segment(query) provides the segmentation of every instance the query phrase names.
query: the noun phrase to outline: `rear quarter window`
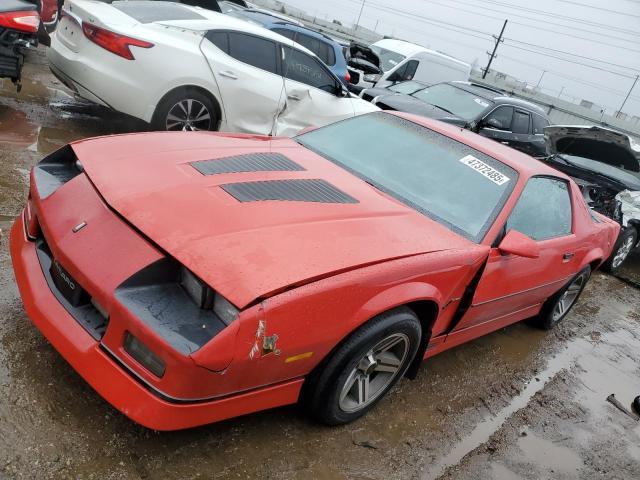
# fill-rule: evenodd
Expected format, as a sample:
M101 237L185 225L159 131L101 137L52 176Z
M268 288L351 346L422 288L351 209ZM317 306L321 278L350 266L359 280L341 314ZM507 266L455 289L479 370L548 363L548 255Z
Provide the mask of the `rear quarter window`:
M229 55L242 62L263 70L276 74L278 73L278 69L277 48L276 43L270 40L251 35L233 32L228 32L229 47L228 51Z

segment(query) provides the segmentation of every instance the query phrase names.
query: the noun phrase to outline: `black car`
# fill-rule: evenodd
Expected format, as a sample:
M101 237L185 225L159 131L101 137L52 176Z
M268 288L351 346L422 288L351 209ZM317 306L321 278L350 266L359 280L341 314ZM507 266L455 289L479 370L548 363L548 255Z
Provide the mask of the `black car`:
M620 223L622 228L611 255L602 267L607 270L614 271L620 268L634 247L638 246L640 235L640 146L627 135L616 131L596 126L591 127L575 126L551 126L544 129L544 134L549 154L544 160L552 166L572 177L580 187L590 208ZM594 222L599 220L594 216Z
M392 93L374 98L373 103L384 110L396 110L416 114L454 124L468 129L534 156L544 156L546 152L543 130L550 123L543 109L529 102L507 96L501 91L473 83L455 81L436 84L420 89L409 94Z
M375 103L379 97L391 94L399 94L410 95L420 90L424 89L430 85L422 82L411 80L401 82L392 84L386 87L376 88L378 87L367 88L362 90L359 95L364 100Z

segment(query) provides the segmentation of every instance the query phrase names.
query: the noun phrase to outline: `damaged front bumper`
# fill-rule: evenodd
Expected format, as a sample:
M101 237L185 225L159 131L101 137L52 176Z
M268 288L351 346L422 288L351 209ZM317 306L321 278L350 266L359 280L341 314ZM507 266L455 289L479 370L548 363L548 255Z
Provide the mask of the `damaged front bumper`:
M19 216L10 233L10 250L16 279L26 312L33 323L56 349L87 382L106 400L132 420L148 428L159 430L175 430L193 427L295 402L297 401L303 380L297 379L258 389L205 401L188 403L179 403L160 397L122 367L116 359L77 322L58 300L49 287L38 259L35 243L27 238L23 216Z

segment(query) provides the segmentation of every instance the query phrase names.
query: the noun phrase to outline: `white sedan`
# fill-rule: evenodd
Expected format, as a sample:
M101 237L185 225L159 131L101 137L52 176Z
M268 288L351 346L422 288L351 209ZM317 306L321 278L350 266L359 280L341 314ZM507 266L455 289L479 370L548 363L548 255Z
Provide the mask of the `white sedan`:
M235 18L207 10L175 3L150 1L121 1L110 4L92 0L68 0L48 53L51 71L79 96L148 122L157 130L214 130L272 135L292 135L309 126L320 126L378 109L374 106L349 94L336 76L310 51L286 38L263 28Z

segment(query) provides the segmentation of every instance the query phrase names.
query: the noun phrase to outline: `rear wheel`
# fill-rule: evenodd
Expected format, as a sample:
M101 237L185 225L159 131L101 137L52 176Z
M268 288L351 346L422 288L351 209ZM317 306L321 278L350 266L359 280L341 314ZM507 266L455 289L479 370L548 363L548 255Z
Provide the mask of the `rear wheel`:
M421 326L419 321L411 310L403 307L391 311L374 318L351 335L320 368L316 375L311 377L305 387L305 397L307 405L314 417L326 424L335 425L348 423L360 417L370 410L391 388L404 374L417 352L421 336Z
M638 231L631 226L621 231L615 245L611 255L603 265L603 270L610 272L616 272L623 264L637 243L638 239Z
M545 303L535 323L540 327L548 330L554 328L568 314L570 310L575 304L582 292L591 275L591 269L589 265L580 272L564 287L557 293L548 299Z
M171 93L163 99L157 107L152 122L152 127L155 130L166 131L208 131L217 130L218 126L218 117L214 102L210 97L195 89L188 88Z

